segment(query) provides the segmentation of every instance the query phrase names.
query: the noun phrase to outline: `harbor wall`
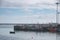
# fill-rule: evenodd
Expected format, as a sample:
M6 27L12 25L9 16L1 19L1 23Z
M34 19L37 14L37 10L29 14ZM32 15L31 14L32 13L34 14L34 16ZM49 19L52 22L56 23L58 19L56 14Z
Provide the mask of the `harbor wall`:
M21 24L19 25L15 25L14 28L15 31L50 31L48 30L52 29L56 30L57 26L56 28L56 24Z

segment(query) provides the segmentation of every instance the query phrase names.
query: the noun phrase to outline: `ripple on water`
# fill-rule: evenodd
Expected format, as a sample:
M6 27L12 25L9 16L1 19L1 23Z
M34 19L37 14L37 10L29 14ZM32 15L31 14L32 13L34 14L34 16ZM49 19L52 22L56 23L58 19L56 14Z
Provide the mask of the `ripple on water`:
M15 37L11 37L0 35L0 40L22 40L24 39L20 39Z

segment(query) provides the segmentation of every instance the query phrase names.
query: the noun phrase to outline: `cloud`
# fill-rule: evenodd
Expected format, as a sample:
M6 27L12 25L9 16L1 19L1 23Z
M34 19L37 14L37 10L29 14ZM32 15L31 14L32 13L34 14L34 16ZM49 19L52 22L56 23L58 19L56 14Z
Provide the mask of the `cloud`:
M54 0L2 0L1 7L5 7L12 8L22 8L26 9L31 8L37 8L44 9L44 8L48 9L52 9L56 10L56 2L58 1ZM60 10L60 7L59 8Z
M49 23L50 22L52 23L52 22L56 22L56 15L54 14L56 9L56 4L55 3L58 1L55 1L55 0L3 0L1 1L2 3L0 4L1 6L0 6L1 8L12 8L12 9L19 9L19 8L22 8L24 10L24 12L27 15L19 16L19 15L14 15L14 16L6 16L6 15L0 15L0 18L1 20L0 20L1 23L3 22L4 23L5 22L5 23L36 23L39 22L39 23ZM16 11L14 12L12 10L10 11L10 10L6 11L7 15L9 13L9 14L11 13L11 14L16 13ZM54 11L51 13L50 12L47 13L47 11L43 9L54 10ZM41 9L44 13L41 13ZM34 12L36 12L36 14ZM59 9L60 9L60 6ZM46 12L43 11L46 11ZM22 13L20 14L21 15ZM35 10L36 9L36 11ZM33 9L34 9L34 10ZM41 14L40 14L41 13ZM46 13L47 13L47 14ZM29 15L28 15L29 14Z
M0 20L1 18L0 23L55 23L56 21L56 15L54 14L34 14L36 15L31 15L19 16L0 16Z
M54 4L57 2L54 0L3 0L1 6L2 7L23 7L27 8L28 7L32 7L30 5L36 6L40 7L41 6L46 7L50 5L51 7L53 3ZM44 5L45 6L43 6L43 5Z
M3 0L1 6L3 8L22 8L27 11L30 9L28 8L32 8L45 9L52 9L56 10L57 5L56 4L57 1L53 0L32 0L34 1L30 0ZM58 8L60 11L60 5L59 3L59 8Z
M51 14L51 13L55 14L56 13L54 9L45 9L33 8L23 9L25 8L0 8L0 15L10 15L8 16L14 15L12 16L17 15L21 15L19 16L26 15L30 15L41 14L39 13L44 14Z

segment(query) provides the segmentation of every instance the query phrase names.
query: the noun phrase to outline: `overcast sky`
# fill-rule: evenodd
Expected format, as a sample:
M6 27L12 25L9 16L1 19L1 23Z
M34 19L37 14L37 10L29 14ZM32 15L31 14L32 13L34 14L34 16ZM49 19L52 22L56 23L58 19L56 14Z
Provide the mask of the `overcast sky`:
M0 0L0 23L55 23L56 21L56 4L57 0ZM58 2L59 2L59 1L58 0ZM60 8L59 9L60 11ZM59 20L60 20L60 19L59 18Z

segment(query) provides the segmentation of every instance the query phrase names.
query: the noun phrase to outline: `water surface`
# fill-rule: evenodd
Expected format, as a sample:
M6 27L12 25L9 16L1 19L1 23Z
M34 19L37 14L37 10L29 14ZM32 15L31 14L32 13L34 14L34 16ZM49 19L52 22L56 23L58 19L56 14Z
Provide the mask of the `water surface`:
M60 39L60 35L59 35L55 33L43 32L35 32L23 31L16 31L16 33L15 34L11 34L8 32L13 31L14 31L13 28L14 27L9 27L11 28L0 28L0 39L3 40L59 40Z

